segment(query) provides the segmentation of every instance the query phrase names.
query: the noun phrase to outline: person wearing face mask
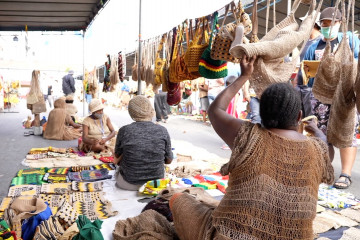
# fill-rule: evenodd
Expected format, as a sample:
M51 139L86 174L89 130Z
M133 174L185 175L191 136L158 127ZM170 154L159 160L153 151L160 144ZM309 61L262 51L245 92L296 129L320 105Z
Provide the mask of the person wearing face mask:
M321 60L326 46L326 41L330 39L331 48L332 52L335 52L344 35L347 34L349 41L350 48L353 49L354 57L357 61L358 59L360 39L355 35L353 44L353 33L350 32L344 33L339 32L341 24L342 15L339 9L335 12L335 7L328 7L321 12L320 17L320 25L321 29L320 31L323 36L323 38L313 43L306 52L303 60ZM356 158L357 148L355 133L354 138L353 145L350 147L340 149L340 154L342 166L341 173L339 179L334 183L334 187L344 189L348 188L351 184L351 171ZM331 105L322 103L314 97L311 91L310 97L312 114L318 118L318 126L326 135L328 120L329 120ZM310 78L307 86L311 89L316 78ZM335 15L334 24L331 30L332 19ZM332 66L328 66L329 70L331 70Z
M82 123L83 127L82 141L79 147L81 151L88 152L92 151L95 152L101 152L107 150L113 151L115 143L115 138L116 133L109 117L103 113L104 106L99 99L92 99L89 105L89 110L91 113L91 115L85 118Z

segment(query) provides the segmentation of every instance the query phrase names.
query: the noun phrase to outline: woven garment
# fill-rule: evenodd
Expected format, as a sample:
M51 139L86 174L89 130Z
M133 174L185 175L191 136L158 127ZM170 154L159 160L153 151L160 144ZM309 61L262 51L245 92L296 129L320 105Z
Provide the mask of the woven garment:
M22 169L18 171L17 176L20 177L24 175L32 174L36 174L43 175L47 172L47 168L30 168L28 169Z
M169 201L164 199L158 198L156 198L148 203L142 210L141 212L143 212L151 209L159 213L165 217L169 222L173 222L172 214L170 210L169 203Z
M174 226L178 235L179 239L186 240L218 239L226 239L224 238L216 238L213 234L214 230L211 226L212 218L211 216L214 208L201 203L194 198L188 194L183 194L170 201L173 218ZM231 239L237 239L235 238L228 238Z
M73 181L72 184L72 190L74 191L89 192L93 192L102 191L103 189L103 183L101 182L89 182L91 183L83 182L79 182Z
M64 201L62 205L60 207L58 211L58 212L53 216L58 217L59 221L63 226L65 230L69 227L75 222L78 217L78 215L74 208L66 201Z
M26 155L26 159L31 160L43 159L48 157L47 153L41 153L37 154L30 154Z
M247 122L239 128L239 133L234 142L234 148L229 162L222 167L220 171L222 175L230 174L225 196L212 214L212 224L218 234L225 238L240 239L313 239L312 222L316 214L316 208L318 196L318 187L321 182L332 184L334 177L334 171L329 158L327 144L318 138L308 138L304 140L291 140L278 135L257 125Z
M75 237L79 232L79 230L77 226L76 222L70 226L65 230L64 234L60 237L59 236L59 240L72 240L74 236Z
M33 240L56 240L64 233L64 229L63 228L56 217L51 216L48 220L42 221L39 226L37 226Z
M81 174L80 175L81 170L77 172L70 172L68 173L68 177L70 181L80 181L78 182L82 181ZM86 171L88 170L84 170L82 171Z
M46 171L49 173L62 174L67 174L69 172L70 168L50 168Z
M71 189L71 183L48 183L50 184L44 183L46 184L42 184L41 189L41 193L54 194L68 194Z
M81 177L82 181L90 181L88 182L94 181L98 181L102 180L111 179L112 177L113 176L109 175L109 171L106 169L102 169L98 170L85 170L80 172Z
M20 177L16 177L12 179L10 186L27 185L41 185L43 182L44 184L43 177L45 175L31 174L27 174Z
M360 109L360 61L358 61L357 70L357 76L355 82L354 89L356 96L356 108L359 109Z
M17 236L21 236L22 231L21 228L21 219L17 218L17 214L16 210L9 208L4 211L4 218L13 232L14 230Z
M74 192L71 194L72 202L80 201L78 202L93 202L101 200L105 200L103 198L103 193L101 192Z
M96 220L97 218L102 219L106 219L113 216L115 216L119 213L116 211L112 211L112 206L110 202L101 200L97 200L95 201L87 202L77 201L73 203L73 206L76 211L79 215L83 215L87 216L90 220Z
M41 186L37 185L21 185L17 186L13 186L9 188L8 196L10 197L27 196L36 196L40 194Z
M64 183L69 182L68 176L65 174L48 173L46 173L43 178L43 180L49 183Z
M40 194L39 197L41 199L48 204L51 210L53 215L55 215L60 207L63 205L64 201L71 203L70 196L71 195L65 194L61 195L53 194Z
M125 219L127 220L120 220L116 222L115 228L113 232L113 236L114 240L167 240L171 240L176 239L176 234L174 229L165 217L153 210L147 210L136 217L130 218Z

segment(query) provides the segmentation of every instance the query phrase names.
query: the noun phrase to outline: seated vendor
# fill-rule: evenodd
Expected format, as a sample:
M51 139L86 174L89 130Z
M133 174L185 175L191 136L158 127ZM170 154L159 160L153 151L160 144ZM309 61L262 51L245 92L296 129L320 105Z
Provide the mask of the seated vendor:
M43 136L45 139L56 140L72 140L76 139L81 136L81 125L75 123L67 113L65 108L66 104L63 99L57 99L54 103L54 108L49 114L47 124Z
M121 127L118 133L115 149L115 164L119 165L115 175L118 188L136 191L142 185L148 181L158 179L164 178L164 164L170 164L173 158L169 133L165 128L152 122L154 114L154 110L149 100L143 96L137 96L130 100L128 108L129 115L135 122Z
M72 95L68 95L67 97L66 95L66 101L65 99L66 105L66 110L67 112L71 117L74 122L78 122L76 121L77 119L77 114L78 110L76 106L73 104L74 100L74 97Z
M84 119L82 123L83 127L82 141L79 147L81 151L88 152L92 151L95 152L101 152L105 150L113 151L115 143L115 138L116 133L109 117L103 113L104 106L99 99L92 99L89 105L89 110L92 114Z

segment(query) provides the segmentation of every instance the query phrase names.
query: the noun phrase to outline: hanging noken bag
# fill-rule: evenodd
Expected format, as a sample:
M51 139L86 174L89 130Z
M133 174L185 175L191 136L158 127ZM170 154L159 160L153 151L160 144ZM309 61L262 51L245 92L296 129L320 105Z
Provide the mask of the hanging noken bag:
M215 12L211 34L208 48L204 51L201 57L199 64L199 73L204 77L210 79L216 79L226 77L228 74L227 63L226 61L218 60L213 60L210 53L211 51L211 46L214 33L215 30L216 32L216 25L218 21L218 12Z
M244 10L241 4L241 1L239 1L238 8L235 8L235 3L233 2L225 6L225 13L223 21L219 31L216 35L212 43L211 54L211 58L215 60L223 60L238 63L239 59L232 56L229 52L232 42L235 36L235 32L236 26L240 24L244 26L244 35L250 33L252 30L252 22L249 17L249 16ZM230 6L235 19L235 23L230 23L224 26L228 13ZM247 44L248 40L245 36L243 38L243 42Z
M170 105L178 105L181 100L181 91L180 84L171 82L171 77L176 77L176 73L173 68L174 68L174 63L173 63L176 59L176 57L178 54L177 50L179 38L181 42L182 36L182 30L179 25L179 33L178 34L176 28L173 29L172 49L171 53L170 62L169 72L166 84L167 84L167 103Z
M327 130L327 141L338 148L342 148L351 147L353 142L356 122L356 114L355 101L354 84L357 71L357 67L355 62L354 55L350 48L348 35L346 34L347 30L348 20L345 20L345 1L341 0L343 13L342 22L342 29L344 36L337 51L336 51L335 55L340 55L341 59L340 65L331 66L340 72L338 80L338 84L335 91L332 102L329 119ZM354 9L355 2L350 1L349 6L350 4ZM352 15L352 19L354 19L354 15ZM355 32L353 28L351 32ZM319 80L316 78L315 82ZM350 5L348 10L350 11Z
M137 51L135 51L134 61L134 65L132 67L132 79L135 81L139 80L138 79L138 68L136 60L137 58L136 59L137 55Z
M290 62L284 62L284 58L302 43L302 50L309 37L322 3L321 0L315 12L316 1L314 0L312 5L309 8L308 16L301 24L300 29L295 19L295 12L300 4L300 0L296 0L293 5L290 15L283 20L273 28L262 38L260 42L245 44L239 44L230 49L230 53L235 57L241 57L246 54L249 57L258 56L254 64L254 71L249 80L253 83L253 87L258 97L260 97L263 91L270 85L274 83L287 82L294 71L295 70L298 56L294 56Z
M157 84L162 84L162 80L164 72L164 68L166 64L166 59L160 57L160 54L163 49L163 46L166 39L166 34L164 34L158 47L158 49L156 55L154 75L154 82Z
M331 45L329 41L327 41L323 56L320 62L315 78L312 89L313 95L321 102L327 104L332 104L334 95L340 79L342 72L342 67L348 63L344 63L344 52L349 52L350 49L346 32L343 31L344 35L344 36L338 47L334 53L332 53ZM346 23L342 20L342 27L344 31L344 28ZM345 16L342 18L345 19Z
M201 77L198 71L199 69L199 64L201 56L204 51L208 46L209 45L208 26L208 21L207 17L204 17L200 19L199 28L195 31L195 35L193 39L189 44L185 54L184 56L184 60L188 70L191 74L196 76L194 79L197 77Z

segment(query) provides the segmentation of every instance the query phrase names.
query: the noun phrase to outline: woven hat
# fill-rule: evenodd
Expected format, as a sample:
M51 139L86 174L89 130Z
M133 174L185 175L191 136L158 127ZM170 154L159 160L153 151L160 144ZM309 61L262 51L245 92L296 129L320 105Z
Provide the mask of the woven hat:
M321 12L320 17L320 21L325 20L332 20L335 13L335 7L329 7L327 8L326 8ZM339 9L337 9L335 19L335 21L340 21L342 19L342 15Z
M104 105L102 104L101 100L97 99L92 99L89 105L89 109L91 113L93 113L99 110L104 109Z
M129 101L128 110L131 117L134 121L151 121L153 117L155 112L150 102L146 97L142 96L137 96L135 97Z
M66 100L71 101L75 100L73 99L75 98L71 95L67 95L69 96L66 96Z
M74 71L73 70L69 70L68 74L73 75L74 73Z

